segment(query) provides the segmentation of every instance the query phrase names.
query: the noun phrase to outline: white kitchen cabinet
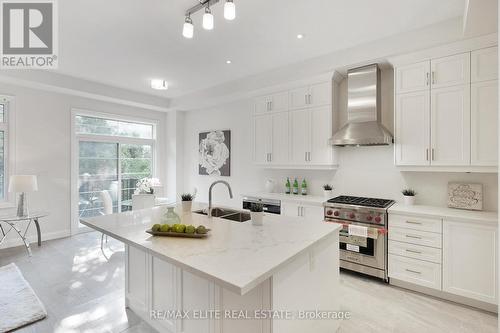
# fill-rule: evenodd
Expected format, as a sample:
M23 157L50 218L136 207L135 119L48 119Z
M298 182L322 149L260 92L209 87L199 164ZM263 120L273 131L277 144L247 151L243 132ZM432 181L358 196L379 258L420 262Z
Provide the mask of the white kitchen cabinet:
M151 280L150 278L151 290L147 293L151 296L149 309L172 311L181 310L179 305L180 303L179 295L175 292L180 284L180 272L175 266L167 262L151 256L147 256L150 261L151 268L150 266ZM166 318L163 320L158 320L157 324L163 328L168 330L171 332L179 332L178 327L180 326L180 322L173 318ZM133 272L137 272L134 268Z
M257 114L272 112L279 112L288 110L288 98L289 100L288 92L282 92L278 93L268 95L262 96L255 99L254 106L254 112Z
M290 111L290 126L291 148L291 160L293 164L298 165L303 165L307 163L308 159L308 154L310 150L310 129L311 125L310 112L308 109L301 109L303 110Z
M317 165L332 164L333 154L333 149L328 141L332 135L332 108L328 105L326 106L310 109L310 122L309 129L310 145L309 150L308 163Z
M142 313L147 313L148 305L148 285L147 283L148 277L145 273L148 269L148 265L146 253L132 246L126 245L126 251L127 255L126 268L127 283L126 284L126 295L130 303Z
M470 83L470 52L464 53L431 60L431 88L435 89L459 85L466 85Z
M431 90L431 165L446 166L457 166L470 165L470 86L466 85L460 85L438 89Z
M427 90L396 95L395 133L396 138L395 143L396 165L430 165L430 94L428 90Z
M331 104L333 91L332 90L332 86L330 82L323 82L297 88L290 91L290 109L298 109L308 107L317 107Z
M497 226L493 224L487 224L473 221L469 222L461 222L445 219L443 223L443 291L489 303L496 304L498 295L497 276Z
M471 164L477 166L496 166L498 163L498 143L497 139L498 131L498 80L473 83L471 86Z
M308 221L320 222L324 220L324 210L322 206L317 206L304 203L297 201L281 201L281 215L292 217L299 217L303 218Z
M396 93L398 94L418 91L429 90L430 82L430 61L424 61L417 63L398 67L396 70Z
M271 163L271 159L270 155L272 150L272 115L258 115L254 117L254 162L258 164L266 164Z
M491 47L474 51L471 52L471 81L472 83L485 81L496 80L498 79L498 47Z

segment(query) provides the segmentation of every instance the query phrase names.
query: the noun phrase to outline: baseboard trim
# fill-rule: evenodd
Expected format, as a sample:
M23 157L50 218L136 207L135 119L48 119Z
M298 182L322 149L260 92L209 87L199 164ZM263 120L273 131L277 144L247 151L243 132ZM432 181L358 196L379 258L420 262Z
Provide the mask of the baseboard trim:
M393 278L389 278L389 283L394 286L425 294L437 298L442 299L463 305L483 310L494 313L498 313L498 306L494 304L484 302L468 298L429 288L420 286Z
M41 237L43 241L41 242L60 238L69 237L71 234L70 229L53 232L44 233L42 228ZM20 246L23 246L24 244L16 234L11 232L9 239L7 239L0 245L0 249L3 249ZM36 233L35 235L31 235L27 237L30 244L37 243L37 238Z

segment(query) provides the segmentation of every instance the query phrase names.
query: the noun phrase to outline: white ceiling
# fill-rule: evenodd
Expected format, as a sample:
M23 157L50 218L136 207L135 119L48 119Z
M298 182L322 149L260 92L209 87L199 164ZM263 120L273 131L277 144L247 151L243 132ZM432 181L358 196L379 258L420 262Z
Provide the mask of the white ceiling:
M463 15L465 0L234 0L237 10L237 19L231 22L225 21L222 16L222 2L213 7L215 18L215 30L208 32L201 29L201 13L194 15L195 37L191 40L184 39L181 34L185 10L195 4L198 0L87 0L83 1L65 0L59 2L60 32L60 52L59 73L120 87L171 98L177 97L237 79L390 36L416 29ZM153 91L149 86L150 78L164 78L169 81L170 89L165 92ZM295 37L299 32L306 37L300 41ZM231 59L232 65L226 65L226 59Z

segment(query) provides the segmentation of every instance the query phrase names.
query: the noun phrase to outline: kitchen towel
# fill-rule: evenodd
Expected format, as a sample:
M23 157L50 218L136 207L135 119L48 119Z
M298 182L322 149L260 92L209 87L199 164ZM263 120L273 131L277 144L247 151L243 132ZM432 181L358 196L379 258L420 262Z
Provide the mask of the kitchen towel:
M367 238L368 236L368 228L363 226L349 224L348 229L348 231L349 235L362 237Z

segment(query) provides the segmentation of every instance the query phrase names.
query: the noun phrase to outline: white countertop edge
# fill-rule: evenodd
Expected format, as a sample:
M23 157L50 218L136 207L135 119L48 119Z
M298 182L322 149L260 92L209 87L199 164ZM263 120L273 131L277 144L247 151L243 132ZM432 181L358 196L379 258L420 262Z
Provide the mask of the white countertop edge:
M272 276L283 267L313 247L337 235L337 231L342 227L339 225L329 233L303 249L294 254L288 259L271 269L267 272L256 278L251 282L242 286L236 285L194 268L181 262L164 255L140 244L132 242L108 231L91 224L87 224L84 219L80 219L81 223L126 244L137 248L177 266L203 278L213 281L223 287L240 295L244 295Z
M396 203L388 209L389 214L400 214L415 216L424 216L445 219L451 219L464 222L469 222L473 221L485 223L498 223L498 213L490 211L474 211L455 209L447 207L443 207L420 205L407 206L403 204Z

